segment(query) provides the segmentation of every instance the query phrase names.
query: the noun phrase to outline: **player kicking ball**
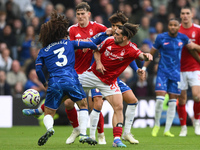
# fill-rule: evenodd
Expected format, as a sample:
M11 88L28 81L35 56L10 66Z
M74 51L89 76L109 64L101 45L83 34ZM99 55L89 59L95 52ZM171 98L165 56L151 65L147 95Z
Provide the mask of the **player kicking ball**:
M53 118L58 108L63 100L70 98L74 102L76 102L80 109L86 109L87 105L85 104L84 99L86 96L80 83L78 79L78 76L74 68L75 60L75 56L74 49L88 48L95 49L98 47L92 42L71 41L67 39L68 33L67 29L69 24L68 20L62 15L58 15L56 11L54 11L51 16L51 19L46 23L42 25L40 33L39 40L42 44L44 48L41 49L36 60L36 72L40 80L47 89L47 94L45 99L44 108L44 117L43 121L47 131L38 141L38 145L40 146L44 145L47 141L54 133L53 126L54 122ZM82 133L82 137L79 141L83 143L87 143L91 145L97 144L97 142L86 135ZM45 65L50 75L48 82L48 89L45 77L42 70L42 65ZM80 126L87 126L82 123L84 121L80 120ZM83 117L79 119L84 119Z

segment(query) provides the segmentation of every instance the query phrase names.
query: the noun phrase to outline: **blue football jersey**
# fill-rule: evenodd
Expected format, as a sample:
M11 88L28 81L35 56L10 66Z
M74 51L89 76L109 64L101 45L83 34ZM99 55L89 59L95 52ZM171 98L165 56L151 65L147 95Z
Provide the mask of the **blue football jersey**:
M180 81L180 64L182 48L189 43L190 43L189 38L185 35L181 33L178 33L176 37L170 37L167 31L163 33L158 35L153 46L155 49L159 50L160 55L160 59L158 67L158 71L161 71L165 73L170 78L168 79Z
M41 70L41 67L45 64L49 73L50 73L50 77L59 76L61 76L78 77L78 76L74 68L75 60L75 54L74 50L77 49L88 48L95 49L98 47L92 42L87 42L75 41L65 40L63 39L58 42L52 43L46 47L41 49L36 60L36 71L41 82L43 83L47 82L46 81L43 76L43 75L40 70Z

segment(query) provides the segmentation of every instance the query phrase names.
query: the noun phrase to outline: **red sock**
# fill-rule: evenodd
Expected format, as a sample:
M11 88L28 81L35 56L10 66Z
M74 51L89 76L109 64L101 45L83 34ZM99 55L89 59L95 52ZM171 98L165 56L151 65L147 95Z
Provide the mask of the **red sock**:
M41 108L44 113L44 104L43 105L42 103Z
M179 117L181 126L186 125L187 115L186 109L185 108L185 104L183 105L179 105L177 106L177 110Z
M67 114L67 116L69 120L73 127L74 128L78 127L79 125L78 121L77 110L76 111L75 106L73 109L69 110L65 109L65 110Z
M194 102L193 108L194 112L194 118L196 119L200 119L200 102Z
M114 127L113 130L113 134L114 138L117 137L121 137L122 133L122 127Z
M98 126L97 124L98 133L103 133L104 131L104 118L102 112L100 112Z

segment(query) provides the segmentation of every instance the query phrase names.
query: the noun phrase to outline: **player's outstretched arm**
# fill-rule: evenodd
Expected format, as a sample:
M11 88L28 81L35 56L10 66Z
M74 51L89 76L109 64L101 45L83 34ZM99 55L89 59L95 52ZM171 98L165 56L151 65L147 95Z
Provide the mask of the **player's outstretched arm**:
M141 53L139 56L140 59L147 61L152 61L153 60L153 56L149 53Z

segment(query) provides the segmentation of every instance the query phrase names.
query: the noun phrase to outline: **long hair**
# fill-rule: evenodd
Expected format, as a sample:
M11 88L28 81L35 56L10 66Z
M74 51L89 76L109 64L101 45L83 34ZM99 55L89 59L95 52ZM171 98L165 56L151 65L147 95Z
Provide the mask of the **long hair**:
M56 10L54 10L51 15L51 19L47 22L43 24L42 24L39 36L39 40L42 44L43 47L45 47L49 45L50 43L57 42L64 38L68 36L69 34L67 30L68 29L69 21L65 16L58 14Z
M129 37L127 38L130 39L136 34L139 29L139 25L137 24L126 23L122 26L118 26L120 27L118 28L122 30L122 35Z

